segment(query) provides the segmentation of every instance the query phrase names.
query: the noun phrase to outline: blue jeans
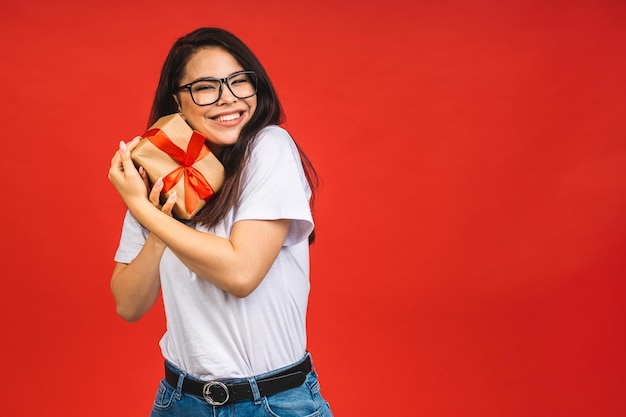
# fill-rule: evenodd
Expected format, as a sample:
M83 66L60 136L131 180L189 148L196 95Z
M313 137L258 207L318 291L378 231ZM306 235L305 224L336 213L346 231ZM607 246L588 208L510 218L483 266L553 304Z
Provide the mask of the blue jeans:
M332 417L332 413L328 404L322 397L319 384L315 370L308 374L305 381L301 386L266 397L262 397L257 394L254 399L238 401L221 406L212 406L202 398L181 392L183 377L186 373L167 363L181 375L177 387L171 386L165 379L161 380L153 406L151 417L279 417ZM229 381L235 383L248 381L254 385L258 379L274 375L289 367L286 367L248 379ZM258 393L257 388L252 391Z

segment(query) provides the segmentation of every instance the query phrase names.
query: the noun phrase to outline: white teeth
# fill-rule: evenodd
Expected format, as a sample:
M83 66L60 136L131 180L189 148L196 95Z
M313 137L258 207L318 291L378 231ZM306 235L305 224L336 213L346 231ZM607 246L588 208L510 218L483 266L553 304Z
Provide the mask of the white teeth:
M219 122L228 121L234 120L240 117L240 113L233 113L235 114L231 114L217 117L214 119Z

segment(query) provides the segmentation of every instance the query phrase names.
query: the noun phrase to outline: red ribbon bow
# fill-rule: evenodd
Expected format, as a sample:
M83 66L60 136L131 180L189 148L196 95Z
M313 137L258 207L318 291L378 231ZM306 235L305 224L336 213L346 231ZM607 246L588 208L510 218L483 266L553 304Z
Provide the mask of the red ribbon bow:
M204 145L205 137L194 130L188 144L186 152L173 143L166 133L160 129L156 128L147 131L141 136L148 140L159 149L167 154L175 160L180 166L173 170L163 178L164 186L162 192L166 193L184 176L185 203L187 211L190 215L197 207L200 197L206 201L215 194L213 189L201 172L200 172L191 165L210 154L210 150Z

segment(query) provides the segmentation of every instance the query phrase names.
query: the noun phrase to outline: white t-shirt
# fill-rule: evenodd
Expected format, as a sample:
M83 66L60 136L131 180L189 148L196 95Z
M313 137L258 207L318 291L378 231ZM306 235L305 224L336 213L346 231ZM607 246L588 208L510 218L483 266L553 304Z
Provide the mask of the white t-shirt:
M189 227L228 238L234 223L240 220L256 219L260 220L293 219L283 247L269 272L254 292L246 298L238 298L192 273L169 249L164 252L160 265L161 285L166 315L167 329L159 344L165 359L194 376L205 380L247 377L267 372L296 362L304 356L306 348L306 314L309 291L309 259L308 236L314 227L309 205L310 191L296 146L287 132L278 126L268 126L260 132L252 145L251 156L243 174L240 200L220 224L210 230L190 222ZM124 221L120 244L115 256L116 262L129 263L139 254L148 233L128 212Z

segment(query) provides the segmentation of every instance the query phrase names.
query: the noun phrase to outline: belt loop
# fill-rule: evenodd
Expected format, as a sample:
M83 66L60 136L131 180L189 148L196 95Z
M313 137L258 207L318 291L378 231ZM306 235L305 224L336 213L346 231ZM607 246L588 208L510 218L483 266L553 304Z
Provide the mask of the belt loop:
M185 371L178 369L177 368L178 375L178 379L176 388L175 392L175 396L177 400L180 400L182 396L182 390L186 375L187 375Z
M255 405L260 405L262 401L258 386L256 380L252 377L247 379L250 385L252 392Z
M306 351L305 358L304 360L308 359L310 361L311 365L311 374L317 377L317 373L315 368L312 356L310 352L308 351Z

